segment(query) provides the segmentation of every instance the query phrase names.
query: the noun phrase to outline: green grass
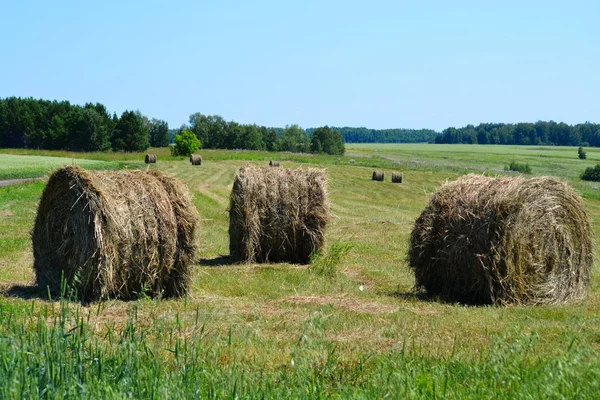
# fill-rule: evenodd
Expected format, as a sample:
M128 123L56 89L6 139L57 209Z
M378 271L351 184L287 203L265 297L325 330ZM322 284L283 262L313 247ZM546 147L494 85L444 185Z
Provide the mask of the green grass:
M600 308L600 280L596 265L588 299L581 303L563 306L525 307L470 307L421 299L412 292L413 278L405 263L410 228L436 187L467 172L505 174L502 167L512 160L532 165L533 175L556 173L585 195L585 205L592 218L595 235L599 237L600 202L592 185L577 178L583 169L600 161L600 153L588 149L588 160L578 160L575 148L508 148L504 146L385 145L348 147L347 157L334 157L256 152L202 151L204 165L193 168L186 159L160 157L156 167L188 184L201 217L199 263L195 266L191 292L185 299L174 300L111 301L88 305L65 301L51 302L38 297L30 286L33 279L30 233L43 182L0 188L0 317L0 398L117 398L130 397L153 398L286 398L595 398L600 392L599 342ZM228 255L228 198L236 169L248 161L263 163L271 159L283 160L286 167L321 167L327 170L333 218L327 230L325 252L311 267L285 264L229 264ZM403 170L403 184L370 181L375 165L389 176L392 171ZM140 154L129 154L127 159L111 159L114 155L90 153L85 157L137 167ZM336 248L336 243L351 248L346 253Z
M0 154L0 180L7 179L30 178L41 177L52 170L65 165L77 164L86 169L114 169L119 167L119 163L107 161L60 157L19 155L13 154Z

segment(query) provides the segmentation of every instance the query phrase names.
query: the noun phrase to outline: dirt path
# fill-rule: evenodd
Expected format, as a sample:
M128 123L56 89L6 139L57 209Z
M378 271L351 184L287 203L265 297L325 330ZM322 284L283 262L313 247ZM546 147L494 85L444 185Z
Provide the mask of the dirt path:
M30 178L16 179L4 180L0 180L0 187L8 186L13 185L43 180L45 178L39 177L41 178Z

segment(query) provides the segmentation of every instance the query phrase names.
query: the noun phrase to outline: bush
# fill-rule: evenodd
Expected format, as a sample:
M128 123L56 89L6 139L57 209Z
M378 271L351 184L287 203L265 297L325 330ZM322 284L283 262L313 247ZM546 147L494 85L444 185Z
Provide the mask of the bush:
M589 167L585 169L585 170L581 176L581 180L600 182L600 164L599 164L594 167Z
M194 133L188 130L184 130L179 134L174 137L175 146L171 147L171 152L173 156L189 156L196 151L201 147L201 143Z
M531 173L531 169L528 163L523 164L521 163L517 163L517 162L513 160L509 165L510 166L505 166L504 169L506 171L514 171L529 174Z
M578 149L578 155L579 159L585 159L587 158L586 153L581 145Z

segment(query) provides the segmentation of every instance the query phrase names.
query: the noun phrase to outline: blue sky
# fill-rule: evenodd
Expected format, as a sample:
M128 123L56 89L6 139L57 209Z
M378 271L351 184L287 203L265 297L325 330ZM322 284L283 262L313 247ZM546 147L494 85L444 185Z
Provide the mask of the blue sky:
M297 123L306 128L324 125L381 128L443 128L483 122L562 121L572 124L587 121L600 122L600 2L594 1L365 1L139 1L4 1L0 13L0 97L16 96L68 100L73 103L100 102L119 114L126 109L138 109L145 115L167 120L172 128L182 125L192 113L217 114L228 120L272 126Z

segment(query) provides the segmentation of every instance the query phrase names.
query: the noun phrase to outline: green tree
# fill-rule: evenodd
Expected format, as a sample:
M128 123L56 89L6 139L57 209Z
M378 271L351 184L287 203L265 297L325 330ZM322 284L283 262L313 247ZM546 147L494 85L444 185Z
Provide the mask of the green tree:
M299 125L293 124L295 125L286 125L282 132L281 136L278 140L277 144L277 148L279 151L302 152L308 152L310 149L310 140L308 136L304 130Z
M332 155L343 155L345 152L345 146L341 135L339 131L332 129L326 126L314 129L310 147L312 152L317 153L326 153Z
M149 134L150 146L155 147L167 147L170 141L168 123L163 120L158 120L153 118L150 122L149 127Z
M581 145L578 149L578 155L579 159L586 159L587 157L586 153Z
M175 136L174 140L175 146L171 147L171 151L172 155L177 156L189 156L193 153L197 151L201 146L201 142L194 133L189 130L184 129L181 133Z
M130 152L137 151L143 151L149 147L149 137L148 130L144 125L143 119L138 113L131 111L124 111L116 125L112 140L113 149L118 150L122 150Z

